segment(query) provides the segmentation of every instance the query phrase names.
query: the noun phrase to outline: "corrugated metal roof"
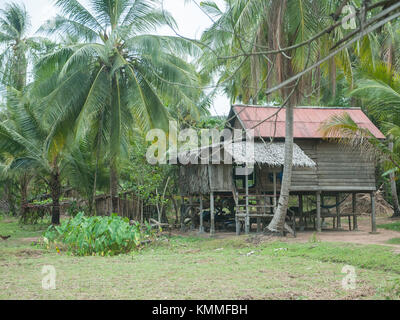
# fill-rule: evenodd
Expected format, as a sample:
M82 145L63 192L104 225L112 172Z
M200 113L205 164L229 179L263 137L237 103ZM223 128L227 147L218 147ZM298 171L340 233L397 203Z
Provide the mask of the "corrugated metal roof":
M294 111L294 138L322 138L322 134L319 131L320 125L334 115L339 115L345 112L349 114L353 121L363 128L367 128L377 139L384 139L386 138L364 113L360 108L343 108L321 107L297 107ZM256 136L281 138L285 137L285 122L286 116L285 109L280 110L276 115L274 114L278 111L278 107L245 106L235 105L233 108L239 119L246 129L250 129L256 126L254 134ZM272 117L258 126L256 125L270 117Z

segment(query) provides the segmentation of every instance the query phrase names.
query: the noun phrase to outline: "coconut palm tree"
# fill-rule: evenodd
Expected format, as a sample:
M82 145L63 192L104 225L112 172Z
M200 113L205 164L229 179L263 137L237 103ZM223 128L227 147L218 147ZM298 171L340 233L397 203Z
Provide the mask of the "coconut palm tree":
M53 202L52 207L52 224L60 224L60 209L59 200L62 192L61 183L61 166L63 159L62 154L63 148L54 137L54 130L43 121L37 106L40 102L31 97L27 94L23 95L18 91L14 89L8 103L9 116L4 120L0 122L0 152L10 171L23 171L25 175L33 171L42 176L49 188Z
M28 33L30 29L30 18L23 4L13 3L7 3L4 9L0 10L0 78L2 83L7 86L11 86L21 91L26 87L27 79L28 59L32 59L37 58L38 54L44 51L51 46L51 41L37 37L30 37Z
M30 37L28 34L30 26L30 18L23 4L9 3L0 11L0 84L7 88L13 88L19 91L23 91L26 87L28 79L27 74L29 62L33 62L39 55L54 46L49 40L37 37ZM10 176L8 170L3 171L4 175L7 171L8 179L8 183L12 185L12 180L16 180L21 196L21 213L24 214L24 206L27 201L28 186L32 178L32 173L19 170L14 170ZM4 90L4 97L7 98L10 93ZM4 115L9 116L10 114Z
M219 77L219 81L233 101L239 100L245 103L250 103L264 102L272 100L283 101L290 91L290 86L272 97L266 97L265 92L268 88L283 81L304 68L308 61L314 61L328 53L335 41L344 36L341 28L315 42L309 48L305 46L279 54L273 54L268 56L255 53L291 46L306 41L318 32L331 25L332 21L330 14L337 10L338 5L331 1L313 1L309 0L295 1L260 1L226 0L225 11L213 2L202 2L202 7L215 22L202 36L202 40L207 46L201 60L205 73L212 73ZM321 81L324 76L331 83L330 94L335 93L336 83L340 73L351 87L353 79L349 50L345 50L329 62L325 63L312 74L302 79L295 94L297 101L314 96L319 100L321 88ZM224 59L220 57L233 57L242 53L243 57L232 59ZM253 53L250 57L243 53Z
M49 34L70 34L79 39L80 43L64 46L55 52L44 57L38 65L37 74L42 81L38 81L37 92L45 95L46 105L53 106L45 112L47 117L56 120L55 131L60 138L70 129L72 123L77 138L84 136L89 130L97 130L97 143L108 146L107 154L110 170L110 191L112 198L112 212L117 211L118 172L117 163L126 142L126 133L134 126L147 130L154 127L168 130L168 114L165 101L172 105L184 101L187 106L197 107L190 97L198 82L198 77L182 58L188 53L194 53L196 49L194 45L178 38L150 35L158 26L175 23L170 15L156 8L157 1L145 0L90 0L86 7L76 0L57 0L56 4L60 9L62 14L45 24L40 30ZM59 65L60 69L59 75L53 72Z

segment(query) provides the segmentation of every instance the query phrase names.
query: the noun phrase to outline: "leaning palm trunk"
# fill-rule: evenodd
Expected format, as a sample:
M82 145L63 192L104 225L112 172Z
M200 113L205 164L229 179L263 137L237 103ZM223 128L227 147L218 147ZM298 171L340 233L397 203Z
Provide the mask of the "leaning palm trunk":
M61 185L60 176L58 168L54 168L53 172L51 173L50 182L49 184L52 201L52 224L55 225L59 225L60 223L60 205L61 189Z
M392 199L393 203L394 211L393 217L399 217L400 215L400 209L398 197L397 193L397 189L395 177L395 173L393 171L390 175L391 191L392 195ZM392 136L391 139L389 143L389 148L391 152L393 152L394 146L394 142L393 144Z
M277 208L273 218L267 229L272 232L277 233L283 233L284 229L287 212L289 201L289 195L291 183L292 173L293 151L293 130L294 106L289 104L286 108L286 127L285 150L284 171L283 176L280 195Z

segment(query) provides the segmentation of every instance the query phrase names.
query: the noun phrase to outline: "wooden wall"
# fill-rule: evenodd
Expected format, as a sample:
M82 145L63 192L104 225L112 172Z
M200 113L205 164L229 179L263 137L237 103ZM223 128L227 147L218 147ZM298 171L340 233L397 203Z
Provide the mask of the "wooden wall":
M292 176L292 191L315 191L319 190L318 179L318 167L310 168L305 168L297 167L293 169ZM296 140L295 142L312 160L318 164L318 157L317 144L315 140L305 140Z
M350 149L339 144L318 139L295 139L295 143L313 160L317 163L317 167L313 168L293 168L291 192L298 192L335 191L350 192L355 191L364 192L376 190L375 167L374 161L368 159L358 151ZM233 179L233 165L190 165L188 166L181 166L180 177L180 188L183 195L187 195L206 194L212 191L219 192L231 192L234 184ZM260 166L256 165L256 185L251 192L269 192L273 191L273 185L268 175L274 171L278 172L282 171L282 168L272 168L265 165ZM278 180L278 192L280 188L280 184Z
M317 163L317 167L313 169L309 168L295 168L293 172L292 183L292 191L372 191L376 190L375 171L375 165L374 161L368 159L358 151L333 142L329 142L317 139L313 140L295 140L295 143L313 160Z
M322 141L317 142L318 168L318 178L319 186L321 190L335 191L344 189L348 190L365 191L369 191L376 190L375 171L375 165L374 161L368 160L366 156L359 151L352 150L339 144Z
M220 164L222 165L215 165L209 166L210 171L211 191L226 192L232 192L233 188L232 189L233 183L233 166L231 165L226 165Z

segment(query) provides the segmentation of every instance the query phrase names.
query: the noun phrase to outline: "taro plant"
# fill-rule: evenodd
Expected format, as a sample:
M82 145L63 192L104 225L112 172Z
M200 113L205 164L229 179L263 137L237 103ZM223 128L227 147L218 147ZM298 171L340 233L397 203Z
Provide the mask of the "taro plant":
M114 214L108 217L86 217L82 211L73 218L64 222L59 226L50 226L44 234L44 243L49 244L54 243L62 243L72 254L82 256L96 255L109 256L127 253L133 250L141 248L144 244L150 242L155 239L156 233L148 226L143 227L137 222L130 225L128 218L122 218Z

